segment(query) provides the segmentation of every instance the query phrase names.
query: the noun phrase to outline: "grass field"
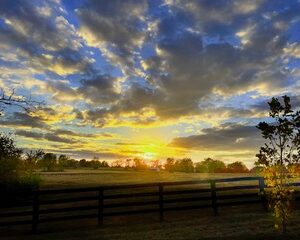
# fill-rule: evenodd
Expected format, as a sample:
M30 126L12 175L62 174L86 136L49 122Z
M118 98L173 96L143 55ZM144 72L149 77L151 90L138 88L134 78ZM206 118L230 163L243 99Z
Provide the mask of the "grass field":
M138 240L165 240L170 239L174 240L227 239L295 239L299 239L300 233L300 212L296 211L288 226L289 237L280 238L279 234L274 228L273 218L271 213L267 213L262 210L262 206L259 205L232 207L223 207L219 209L219 216L213 216L212 209L207 209L166 213L164 222L159 222L158 214L149 214L130 216L106 217L103 226L98 227L95 219L91 220L70 221L53 223L47 223L39 225L39 235L33 235L29 234L28 227L19 229L13 228L9 228L2 232L0 231L0 239L14 240L19 239L29 240L72 239L77 240L81 239L94 240L119 240L123 239ZM67 170L63 172L41 173L42 184L40 188L44 189L95 186L104 185L169 181L180 181L251 176L256 176L253 174L210 174L188 173L177 173L142 171L129 171L114 169L102 169L96 170L79 169L75 170Z
M49 188L75 187L94 186L116 184L141 183L168 181L180 181L199 180L204 179L225 178L238 177L253 176L257 175L250 173L241 174L223 173L208 174L204 173L183 173L177 172L171 173L163 171L158 172L150 171L133 171L127 170L109 169L91 170L81 169L76 170L67 170L63 172L50 172L40 173L42 181L41 186L42 189Z
M76 221L61 223L40 225L40 234L34 235L13 229L4 235L0 235L0 239L13 240L49 240L53 239L58 240L63 239L82 240L80 239L91 240L168 240L215 240L219 239L242 240L253 240L262 239L260 240L290 239L298 240L300 233L300 212L296 212L293 218L288 225L288 236L283 238L273 226L273 219L271 215L261 212L259 207L254 206L250 207L245 207L223 208L219 216L215 217L211 215L211 211L198 210L191 212L169 213L164 222L160 223L157 216L151 215L107 218L103 226L98 227L95 220Z

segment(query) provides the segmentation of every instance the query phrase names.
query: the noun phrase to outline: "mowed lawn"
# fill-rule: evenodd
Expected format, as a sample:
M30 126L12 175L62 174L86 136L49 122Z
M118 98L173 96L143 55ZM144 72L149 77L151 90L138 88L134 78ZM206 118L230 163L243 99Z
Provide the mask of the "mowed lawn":
M55 188L78 187L92 186L107 185L139 183L160 182L171 181L180 181L201 180L205 179L226 178L240 177L257 176L256 174L248 173L242 174L244 173L231 174L233 173L217 173L213 174L203 173L183 173L177 172L171 173L163 171L158 172L152 171L142 171L110 169L106 169L92 170L90 169L66 170L63 172L41 172L41 189Z

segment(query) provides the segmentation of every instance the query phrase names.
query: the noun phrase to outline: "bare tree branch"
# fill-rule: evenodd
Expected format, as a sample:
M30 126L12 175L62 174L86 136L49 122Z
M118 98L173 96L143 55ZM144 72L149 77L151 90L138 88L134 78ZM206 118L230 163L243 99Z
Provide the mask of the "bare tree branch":
M26 111L27 112L29 112L35 109L36 107L44 104L43 102L32 100L30 96L26 98L25 96L17 96L15 93L15 89L12 90L10 94L7 95L3 89L1 87L0 89L0 112L0 116L1 116L3 112L7 107L11 106L15 106L20 108Z

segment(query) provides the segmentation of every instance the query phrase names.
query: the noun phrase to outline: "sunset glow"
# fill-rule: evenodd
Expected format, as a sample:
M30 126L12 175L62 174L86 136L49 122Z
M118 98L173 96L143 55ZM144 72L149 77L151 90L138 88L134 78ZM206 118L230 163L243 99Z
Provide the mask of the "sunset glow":
M179 158L190 157L196 162L208 157L219 159L226 162L243 161L248 167L253 165L257 151L263 140L255 126L268 116L267 101L274 96L290 95L293 106L299 106L300 95L300 22L299 18L300 4L298 0L280 1L252 0L240 1L203 1L159 0L149 1L139 0L117 1L87 0L81 1L51 0L15 1L5 0L0 2L0 87L8 94L14 89L17 96L25 96L43 103L36 111L27 113L16 107L8 108L0 119L0 131L15 134L18 146L24 149L43 149L48 152L68 155L76 159L97 157L110 161L129 158L141 158L147 160L164 160L169 157Z

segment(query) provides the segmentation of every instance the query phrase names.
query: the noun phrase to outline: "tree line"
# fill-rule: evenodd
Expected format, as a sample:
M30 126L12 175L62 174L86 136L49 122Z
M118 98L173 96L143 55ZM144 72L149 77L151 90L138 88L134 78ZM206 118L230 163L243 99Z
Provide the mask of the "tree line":
M223 161L210 158L206 158L205 160L198 162L194 163L190 158L185 158L176 160L173 158L168 158L165 163L164 166L165 170L169 171L170 172L187 172L208 173L247 173L251 171L246 167L246 165L245 164L239 161L234 162L226 165Z
M226 165L223 161L210 158L207 158L200 162L194 162L189 158L178 159L168 158L163 162L159 160L146 161L139 158L127 159L123 159L112 161L110 164L106 161L101 161L96 157L89 160L85 159L75 160L64 154L58 155L51 153L46 153L41 150L30 151L24 152L20 149L16 147L14 140L11 136L2 134L0 134L0 168L1 178L6 179L10 179L13 175L17 175L22 172L31 173L37 170L48 171L62 171L69 168L88 168L92 169L107 168L118 168L138 170L145 170L149 169L156 170L164 170L170 172L187 172L210 173L245 173L251 171L241 162L237 161Z
M138 158L133 158L135 159L117 160L112 162L110 167L116 167L128 169L145 170L145 169L160 170L164 170L170 172L183 172L190 173L194 172L199 173L238 173L259 172L261 167L256 166L250 169L247 168L245 164L240 161L236 161L232 163L226 164L223 161L210 158L207 158L202 161L198 162L193 162L192 159L188 158L177 159L173 158L168 158L163 163L159 160L153 160L147 163L143 160Z

